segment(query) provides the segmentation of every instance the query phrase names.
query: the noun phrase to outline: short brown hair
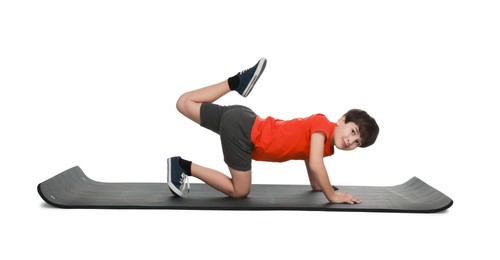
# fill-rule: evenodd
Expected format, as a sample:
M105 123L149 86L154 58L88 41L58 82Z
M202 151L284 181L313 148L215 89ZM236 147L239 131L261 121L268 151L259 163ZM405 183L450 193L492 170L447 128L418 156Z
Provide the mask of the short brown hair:
M358 127L360 132L360 136L363 141L360 147L367 147L373 144L376 140L378 136L379 132L379 127L374 118L371 117L366 111L359 109L351 109L344 115L345 119L345 123L354 122Z

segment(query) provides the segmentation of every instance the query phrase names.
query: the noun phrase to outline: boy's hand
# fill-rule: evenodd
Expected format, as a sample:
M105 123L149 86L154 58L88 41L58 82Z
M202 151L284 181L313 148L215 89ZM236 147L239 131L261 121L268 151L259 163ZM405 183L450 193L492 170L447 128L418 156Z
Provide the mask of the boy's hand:
M350 194L342 192L335 192L335 194L333 198L330 202L333 203L339 203L354 204L358 204L362 202L356 197Z

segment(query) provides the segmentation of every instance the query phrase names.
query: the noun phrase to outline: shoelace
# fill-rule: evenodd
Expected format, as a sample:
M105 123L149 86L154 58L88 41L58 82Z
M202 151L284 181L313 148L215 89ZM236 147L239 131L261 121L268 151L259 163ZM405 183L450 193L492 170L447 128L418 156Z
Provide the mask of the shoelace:
M239 75L241 75L248 71L252 69L254 67L246 69L245 69L239 72Z
M189 194L190 189L190 185L188 175L187 175L183 173L181 175L181 181L180 179L181 187L181 191L184 191L187 185L188 192Z

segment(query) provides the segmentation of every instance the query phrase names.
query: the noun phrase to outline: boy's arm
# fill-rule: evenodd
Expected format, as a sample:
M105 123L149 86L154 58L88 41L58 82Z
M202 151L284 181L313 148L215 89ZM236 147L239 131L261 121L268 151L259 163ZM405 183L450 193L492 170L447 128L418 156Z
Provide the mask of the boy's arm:
M329 202L334 203L350 203L348 204L360 203L360 201L355 197L349 194L340 192L335 192L330 182L329 178L323 159L323 154L326 137L323 132L316 132L311 135L310 154L308 162L306 160L306 163L310 177L312 187L317 189L316 184L322 190L325 196Z
M321 188L312 174L312 173L309 167L309 160L304 160L310 183L310 185L313 191L322 191ZM332 185L332 186L334 190L335 191L340 189L334 185Z
M310 183L312 190L317 191L321 191L321 187L319 185L317 181L313 175L311 170L310 169L309 164L309 160L304 160Z

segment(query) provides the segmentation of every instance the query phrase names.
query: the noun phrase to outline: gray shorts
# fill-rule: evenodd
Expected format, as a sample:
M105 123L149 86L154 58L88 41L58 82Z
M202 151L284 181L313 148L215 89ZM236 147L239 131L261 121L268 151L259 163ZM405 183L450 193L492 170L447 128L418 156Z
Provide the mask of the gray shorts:
M247 171L251 169L252 153L254 147L251 141L251 131L257 115L250 109L244 106L237 105L227 106L222 106L211 103L202 103L200 110L201 127L202 126L220 135L221 142L225 163L230 167L239 171Z

